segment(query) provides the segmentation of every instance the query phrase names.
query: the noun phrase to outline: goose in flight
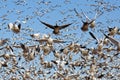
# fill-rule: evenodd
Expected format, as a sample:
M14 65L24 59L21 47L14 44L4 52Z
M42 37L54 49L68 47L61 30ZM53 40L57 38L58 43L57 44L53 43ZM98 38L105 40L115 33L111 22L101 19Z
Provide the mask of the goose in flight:
M49 43L47 44L59 43L65 43L66 41L61 40L57 39L53 39L49 37L48 39L40 39L34 40L40 43L45 42Z
M7 44L8 39L0 39L0 46L3 46L6 42Z
M90 28L94 28L95 26L95 20L101 15L103 14L99 14L98 16L98 12L96 13L94 18L92 19L91 19L81 10L82 11L81 14L83 14L85 16L86 20L87 21L83 21L82 19L83 26L82 24L81 30L85 32L86 31L88 31L89 26ZM82 16L78 13L76 9L74 7L74 10L78 17L82 18Z
M109 36L102 32L106 38L108 38L113 44L117 46L117 51L120 51L120 42L116 40L112 37Z
M50 28L53 29L53 33L55 34L59 34L61 29L63 29L71 25L72 23L67 24L63 25L60 26L56 24L57 25L52 25L39 20L41 23Z
M37 39L41 38L40 37L40 33L33 33L35 34L30 34L31 37Z
M14 32L15 33L19 33L21 28L21 24L19 23L17 26L16 22L14 23L10 23L8 24L8 28Z

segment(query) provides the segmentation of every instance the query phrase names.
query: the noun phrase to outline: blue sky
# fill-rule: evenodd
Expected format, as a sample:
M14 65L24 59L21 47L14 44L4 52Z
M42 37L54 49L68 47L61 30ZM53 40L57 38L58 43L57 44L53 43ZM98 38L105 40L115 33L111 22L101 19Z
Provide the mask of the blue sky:
M81 20L85 20L84 16L82 14L83 18L83 19L78 18L73 10L75 8L81 15L81 8L87 15L87 16L91 18L92 19L96 13L94 9L97 7L91 7L92 4L97 5L94 1L88 0L89 1L83 0L66 0L69 2L65 2L65 0L53 0L52 1L46 0L39 0L35 1L31 0L18 0L18 3L17 0L10 1L10 0L1 1L2 4L0 10L0 16L6 15L8 16L4 17L10 20L4 20L3 22L1 17L0 20L1 22L1 28L7 28L7 24L10 22L16 22L14 21L19 20L21 23L23 28L25 28L29 27L33 29L35 33L36 32L45 33L50 33L51 35L52 30L50 29L45 29L45 26L38 21L37 18L38 18L43 21L44 21L53 25L57 24L56 23L60 25L68 23L72 23L74 24L69 27L66 29L70 29L74 26L78 26L78 30L70 30L73 32L78 32L82 34L82 31L80 29L82 25L82 24ZM119 13L119 9L117 9L113 11L108 12L104 10L102 10L103 6L100 6L99 9L105 12L95 21L98 22L102 22L102 24L100 24L100 27L97 24L95 30L97 30L97 28L100 28L102 27L106 29L109 26L113 27L114 26L119 26L119 21L118 17L120 12ZM119 6L118 1L116 0L112 0L114 1L109 1L109 4L112 5ZM31 18L25 23L27 24L22 23L26 18ZM108 23L108 20L112 20L111 19L115 21L111 22ZM2 32L1 30L1 33L4 33L4 31ZM45 4L49 3L48 4L48 5ZM4 23L6 24L2 25ZM108 2L107 0L106 3ZM18 4L20 5L15 5ZM106 6L105 4L104 6ZM109 8L108 6L107 8ZM62 31L64 31L63 29ZM22 13L19 13L20 12ZM62 14L63 13L65 14Z
M33 29L33 31L31 32L23 30L21 30L22 33L19 34L23 37L25 35L25 38L30 38L29 34L36 33L45 34L51 34L52 37L55 38L61 38L67 40L67 37L64 36L68 34L70 36L68 36L70 41L78 42L84 44L85 41L89 38L91 38L88 32L82 32L80 28L81 28L82 24L81 20L84 20L85 22L85 18L81 13L81 8L90 19L91 19L95 16L96 12L95 9L97 9L97 7L91 6L89 5L98 5L95 1L87 0L47 0L35 0L37 1L31 0L2 0L0 3L2 4L0 7L0 17L6 15L4 18L8 20L3 20L3 18L0 18L0 29L1 27L0 36L2 38L12 38L13 32L9 30L7 26L9 22L14 22L17 20L19 20L22 25L22 29L27 28ZM103 5L100 5L98 10L100 11L100 10L104 12L101 16L96 19L96 27L94 28L94 32L98 38L102 38L101 35L104 36L97 30L102 29L106 30L105 31L109 30L107 28L108 26L112 27L117 26L119 27L120 26L120 22L119 17L120 12L118 8L114 10L110 11L106 11L106 10L102 8L107 5L103 3ZM46 30L46 26L40 23L37 19L38 17L40 20L48 23L54 25L57 23L59 25L71 23L73 23L72 25L65 29L60 31L62 34L58 36L52 34L52 31L52 30L48 28ZM108 3L108 7L106 7L106 9L110 9L110 6L113 5L118 7L119 6L119 1L115 0L109 1L106 0L105 3ZM82 18L77 17L73 9L75 8L82 17ZM29 19L24 23L22 22L26 20L27 17ZM21 34L24 33L28 34L27 36L24 34ZM91 29L88 30L91 31ZM17 34L14 35L17 36ZM73 29L76 28L75 30ZM70 38L73 37L75 38Z
M81 8L85 13L87 12L88 14L87 15L91 18L93 18L96 12L93 10L97 7L90 7L90 4L94 4L97 5L93 0L93 2L89 0L88 1L84 0L67 0L71 2L69 2L63 3L66 1L64 0L59 0L61 1L55 0L50 1L48 0L43 0L46 4L48 1L48 5L47 5L40 3L42 0L35 1L31 0L18 0L19 2L16 2L16 3L19 3L21 1L21 5L16 5L15 3L15 1L18 1L16 0L11 1L7 0L8 1L1 1L2 5L1 6L1 11L0 9L1 13L0 16L2 16L6 14L9 16L5 17L9 19L10 20L6 21L6 25L4 26L7 26L7 23L17 21L15 20L19 20L21 21L25 19L27 17L33 17L32 19L28 20L28 22L24 25L23 23L23 27L29 26L33 28L34 29L39 27L40 29L43 26L44 28L44 25L40 25L42 24L36 19L39 18L40 18L40 20L50 23L54 25L56 22L57 20L57 23L62 24L58 21L61 20L62 20L67 17L67 20L67 21L63 23L69 23L67 22L71 23L73 19L74 20L78 20L76 21L80 23L78 25L82 26L81 25L81 23L82 23L80 19L75 16L76 15L73 10L75 7L79 13L80 11L81 13ZM109 19L114 19L118 18L119 14L119 10L114 10L116 11L106 12L102 15L104 16L102 16L97 19L97 21L101 21L105 22L103 21ZM109 4L115 5L113 4L118 5L116 0L114 0ZM41 17L41 16L35 14L37 11L40 14L45 13L44 16ZM19 11L24 11L20 14L15 14ZM68 17L66 16L70 15L74 17L72 18ZM61 14L61 12L65 12L65 15ZM48 10L48 13L46 13L46 10ZM112 22L110 26L113 25ZM103 19L103 17L105 18L107 19ZM99 7L102 8L102 6ZM32 27L31 25L32 23ZM39 3L41 4L38 4ZM58 7L55 7L56 6ZM54 10L51 10L52 9ZM69 11L70 10L72 11ZM90 12L92 13L89 13Z
M108 30L108 26L112 27L116 26L120 28L120 7L119 0L104 0L105 3L109 3L108 4L104 4L104 3L100 5L100 1L102 0L95 0L98 1L99 1L99 4L94 0L1 0L0 3L1 4L0 7L0 38L8 38L12 39L13 35L14 34L14 36L18 36L18 34L15 34L7 28L8 23L13 22L14 22L17 20L19 20L22 25L22 29L20 35L25 38L32 38L28 35L34 33L38 33L38 32L43 35L44 34L51 34L51 37L55 38L59 38L71 41L77 42L81 44L84 44L86 40L91 39L92 39L88 32L85 32L81 31L81 28L82 24L81 20L84 20L85 22L85 17L81 14L81 10L91 19L95 16L96 12L96 10L104 12L103 14L96 19L96 26L93 30L89 29L89 31L93 31L96 36L100 39L103 38L103 34L99 32L99 29L106 31ZM56 23L59 25L71 23L73 23L73 24L65 29L61 30L61 35L55 36L57 35L52 34L52 30L49 28L46 29L46 26L40 23L37 18L41 19L40 20L50 24L55 25ZM83 18L79 18L74 11L74 7L78 12L82 17ZM50 60L52 55L54 54L50 54L50 55L46 57L46 60ZM30 32L28 31L23 30L25 29L30 29L34 30ZM93 41L87 46L93 46L94 41ZM24 40L19 40L16 42L24 42ZM115 37L119 40L120 40L120 37ZM3 18L6 20L3 20L2 16L6 16ZM116 7L118 8L113 10L114 7ZM29 19L25 22L27 23L24 23L26 19ZM64 36L69 35L68 38ZM96 6L95 8L95 5L99 5L99 6ZM73 58L76 58L77 54L76 56ZM111 7L112 5L113 7ZM26 36L25 34L26 32Z

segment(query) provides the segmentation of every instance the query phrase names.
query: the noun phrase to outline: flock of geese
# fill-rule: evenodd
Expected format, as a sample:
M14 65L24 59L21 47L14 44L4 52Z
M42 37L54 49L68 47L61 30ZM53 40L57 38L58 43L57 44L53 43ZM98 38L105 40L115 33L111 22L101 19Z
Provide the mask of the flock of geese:
M120 65L110 65L109 63L115 62L114 61L114 57L115 57L119 58L120 48L120 42L113 37L116 35L120 35L120 30L118 27L108 28L108 34L101 30L101 33L105 36L102 40L97 38L93 32L89 31L90 36L96 41L95 45L97 45L95 48L91 47L87 47L78 43L72 42L70 44L61 46L61 49L55 49L55 43L59 45L68 42L61 39L52 39L50 35L45 34L41 40L40 35L40 33L30 34L29 36L33 37L32 41L35 42L39 42L39 44L35 45L27 45L23 43L11 45L9 45L3 46L9 42L9 39L1 39L0 42L0 50L4 50L5 48L5 52L9 51L11 53L7 53L0 55L0 57L3 57L4 59L0 61L0 69L3 67L9 70L5 73L8 75L12 74L14 75L10 76L10 80L58 80L81 80L79 79L86 80L93 80L110 79L114 79L114 75L120 78L120 74L113 75L111 72L107 71L107 68L109 70L116 69L120 70ZM74 23L65 24L61 25L52 25L42 21L38 18L38 19L42 24L51 29L53 29L53 33L56 36L60 35L60 30L64 29L70 26ZM87 20L86 21L82 21L83 23L81 29L83 32L87 32L89 28L95 28L95 21L97 17L97 14L94 19L90 19L83 13ZM21 29L22 27L21 23L17 22L13 23L9 23L7 28L14 32L13 33L17 34L21 33ZM39 62L37 59L37 62L39 66L31 66L31 68L26 70L26 66L36 58L36 57L40 59ZM45 57L53 53L54 58L50 61L45 61ZM20 66L18 65L21 58L26 60L26 64ZM14 48L21 49L22 51L17 56L14 52ZM98 60L103 60L103 62L98 62ZM78 59L74 60L75 57L79 57ZM75 9L75 13L79 15L76 10ZM3 75L4 78L7 78L6 75ZM11 68L6 68L9 66ZM84 69L89 68L86 70Z

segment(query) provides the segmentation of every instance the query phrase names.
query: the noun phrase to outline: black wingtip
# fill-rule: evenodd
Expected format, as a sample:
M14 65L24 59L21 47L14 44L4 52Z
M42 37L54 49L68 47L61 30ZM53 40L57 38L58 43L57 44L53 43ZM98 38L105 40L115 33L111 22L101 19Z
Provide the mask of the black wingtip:
M35 35L31 34L29 35L32 37Z
M41 21L38 17L37 20L38 18L39 22L43 23L45 22Z
M70 23L68 24L69 26L73 24L74 23Z
M20 30L21 28L21 24L19 22L18 27Z
M90 34L92 38L96 39L96 38L92 32L89 32L89 34Z
M114 29L109 27L108 26L108 30L111 31Z
M40 52L40 46L38 45L35 50L38 52Z
M20 44L21 48L24 49L25 49L25 45L21 43Z
M44 22L40 20L41 23L45 23Z
M86 46L82 45L79 46L82 48L86 48Z
M13 52L13 50L11 46L9 46L12 52Z
M109 38L108 35L107 35L102 31L104 30L100 30L100 32L102 32L105 37L108 38Z
M106 34L102 32L105 37L108 38L109 38Z
M54 50L53 50L52 49L53 53L57 52Z
M81 20L84 25L85 21Z
M60 49L60 52L63 52L64 49Z
M56 61L52 60L50 61L54 63L54 64L58 64Z
M43 24L44 24L46 23L40 20L39 21Z

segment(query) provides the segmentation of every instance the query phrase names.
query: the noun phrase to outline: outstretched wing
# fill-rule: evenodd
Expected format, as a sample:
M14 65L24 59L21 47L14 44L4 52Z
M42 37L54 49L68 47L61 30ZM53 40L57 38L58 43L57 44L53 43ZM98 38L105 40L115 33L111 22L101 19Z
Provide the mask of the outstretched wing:
M76 14L76 16L79 16L77 17L82 18L82 16L78 13L76 9L74 7L74 10Z
M68 24L66 24L58 27L60 27L60 29L63 29L71 25L72 23Z
M53 42L56 43L65 43L66 41L54 39Z
M89 32L89 34L90 34L92 38L96 39L98 42L98 40L92 32Z
M44 22L40 21L41 23L52 29L54 29L54 26Z
M118 46L120 43L116 40L113 38L108 36L104 33L103 33L105 36L107 38L114 44Z
M52 29L54 29L54 26L44 22L40 20L39 19L39 18L37 19L43 24Z
M40 43L45 42L48 40L46 39L41 39L37 40L34 40Z

